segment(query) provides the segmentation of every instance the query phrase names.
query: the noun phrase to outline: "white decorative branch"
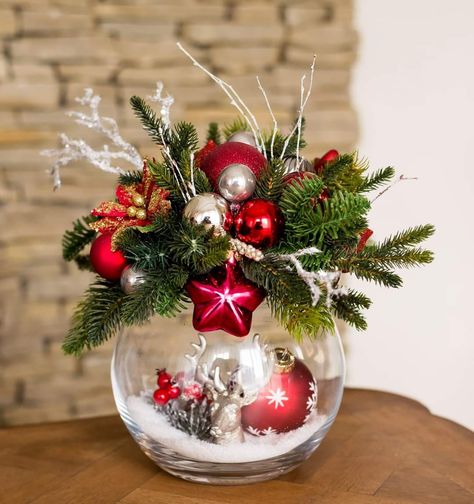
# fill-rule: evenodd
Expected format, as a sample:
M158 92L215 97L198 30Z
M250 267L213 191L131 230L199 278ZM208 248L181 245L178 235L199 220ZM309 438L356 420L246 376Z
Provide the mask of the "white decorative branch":
M288 146L290 140L296 131L298 131L297 146L297 150L296 154L298 165L299 163L298 159L299 157L299 147L301 138L301 134L302 120L305 107L311 94L313 84L316 58L316 55L314 55L310 69L310 81L308 89L305 97L304 92L305 90L304 85L304 81L306 78L306 74L302 76L300 83L300 106L298 112L298 117L296 122L292 130L288 136L283 146L282 152L280 158L283 159Z
M273 122L273 128L271 140L270 151L270 158L273 159L274 155L273 153L274 149L274 144L276 136L278 129L278 124L275 116L272 109L267 95L262 85L258 76L257 75L256 79L260 90L264 98L271 117Z
M193 62L194 66L196 66L212 79L224 92L229 97L231 105L235 107L246 121L250 128L254 137L258 149L265 155L265 151L264 144L260 128L255 117L233 87L223 80L214 75L202 65L178 42L177 45L180 50Z
M174 97L168 94L165 98L162 95L164 86L162 81L158 81L156 84L156 89L154 94L146 97L151 101L159 103L161 107L160 114L163 124L167 128L169 128L171 124L170 117L170 111L171 107L174 103Z
M87 113L72 111L67 114L74 118L75 122L99 133L105 136L117 150L110 150L110 146L106 144L99 150L93 148L81 139L71 139L64 133L59 136L62 147L58 149L45 149L40 154L54 159L50 172L52 176L55 190L61 187L60 169L74 161L84 159L102 171L118 174L122 174L125 170L112 163L117 160L121 160L132 165L136 170L141 170L143 161L137 150L129 143L124 140L120 134L116 121L109 117L102 117L99 113L100 96L94 94L92 89L86 88L82 98L76 98L77 102L91 110Z
M321 291L320 284L324 284L326 291L326 305L330 306L332 297L343 295L347 293L346 287L335 287L340 277L340 271L329 272L322 270L315 272L305 270L299 258L305 255L315 255L322 252L316 247L307 247L291 254L279 255L281 259L288 261L293 265L298 275L306 284L310 290L312 301L312 305L316 306L321 296Z

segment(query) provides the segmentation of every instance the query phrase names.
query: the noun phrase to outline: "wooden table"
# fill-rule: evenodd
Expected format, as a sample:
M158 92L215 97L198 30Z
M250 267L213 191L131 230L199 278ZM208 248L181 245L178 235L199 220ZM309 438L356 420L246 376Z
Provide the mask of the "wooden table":
M340 413L327 437L313 456L296 470L273 481L240 487L215 487L193 484L177 479L160 470L140 451L126 431L118 416L43 425L18 427L0 430L0 503L64 504L75 503L169 504L254 503L265 504L342 503L347 504L474 503L474 436L470 431L451 422L432 415L426 408L411 400L391 394L362 390L347 390Z

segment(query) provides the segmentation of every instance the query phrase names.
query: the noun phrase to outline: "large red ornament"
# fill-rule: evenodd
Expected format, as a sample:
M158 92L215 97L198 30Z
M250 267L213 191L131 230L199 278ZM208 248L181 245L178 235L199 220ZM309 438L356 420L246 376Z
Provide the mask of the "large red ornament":
M234 222L236 235L239 240L252 245L258 248L266 248L274 246L278 241L282 234L284 226L284 218L278 206L274 203L270 201L261 199L254 199L248 201L241 206L235 217Z
M258 307L265 297L266 292L245 278L240 268L236 263L235 259L230 259L221 267L215 269L203 279L190 280L185 287L194 304L193 325L196 330L205 332L217 330L223 330L235 336L243 337L249 333L252 320L252 313Z
M276 368L268 384L260 391L256 401L242 408L242 425L250 434L259 435L287 432L301 427L316 406L317 398L317 385L310 371L302 361L294 357L288 349L278 348L274 350L276 355Z
M119 280L123 270L127 264L125 257L121 251L112 251L112 234L103 234L96 238L91 247L90 256L91 263L95 271L104 278L112 281Z
M201 167L215 188L217 187L217 181L219 176L226 167L232 164L242 164L248 167L255 175L258 178L267 162L264 156L253 146L240 142L228 142L217 146L202 160Z
M339 152L334 149L332 149L327 152L320 158L316 158L314 161L314 166L315 172L319 175L321 175L323 171L326 164L335 160L339 156Z

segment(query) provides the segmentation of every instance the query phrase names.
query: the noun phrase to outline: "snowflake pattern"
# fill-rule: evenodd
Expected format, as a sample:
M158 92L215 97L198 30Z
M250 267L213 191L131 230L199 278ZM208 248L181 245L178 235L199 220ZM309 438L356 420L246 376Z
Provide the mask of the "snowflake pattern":
M268 427L268 428L262 430L261 434L263 435L267 435L276 433L276 432L272 427Z
M309 385L309 388L312 393L310 397L309 396L306 403L306 407L309 412L310 412L314 409L315 409L317 401L317 385L315 381L311 381Z
M268 399L268 405L270 405L274 404L275 410L279 408L279 407L283 407L285 406L284 401L289 401L285 391L279 388L275 391L270 389L269 395L265 396L265 399Z
M255 436L260 436L261 434L261 430L258 429L251 426L248 426L247 429L249 433Z

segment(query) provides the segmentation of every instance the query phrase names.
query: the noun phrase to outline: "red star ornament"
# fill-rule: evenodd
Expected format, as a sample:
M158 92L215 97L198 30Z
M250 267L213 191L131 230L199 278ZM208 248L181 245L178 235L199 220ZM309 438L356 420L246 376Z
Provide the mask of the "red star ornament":
M246 336L250 330L253 312L263 300L266 294L264 290L245 278L240 268L233 257L227 261L223 266L215 269L203 279L194 279L189 281L185 287L194 304L193 319L193 325L196 330L204 332L221 330L238 337Z

